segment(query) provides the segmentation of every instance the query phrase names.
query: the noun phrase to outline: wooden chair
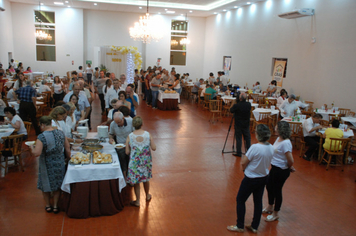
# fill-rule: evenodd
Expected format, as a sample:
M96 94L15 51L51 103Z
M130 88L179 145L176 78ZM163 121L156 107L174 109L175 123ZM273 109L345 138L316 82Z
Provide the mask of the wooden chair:
M198 107L200 105L204 106L204 99L200 98L202 97L200 96L203 90L204 89L200 88L198 90Z
M225 117L229 116L231 116L229 115L233 113L230 113L230 110L233 100L225 100L225 104L223 106L223 117L225 114ZM220 99L221 101L221 98Z
M51 109L50 98L51 100L52 94L50 91L46 91L48 92L43 92L42 95L44 97L43 101L46 106L45 108L49 110Z
M23 122L27 132L28 137L30 134L32 123L27 121L25 121Z
M9 107L8 100L6 97L3 97L2 99L5 103L7 107Z
M320 125L327 127L329 126L329 121L325 120L320 120Z
M277 102L277 100L275 99L270 99L272 100L268 100L269 104L269 106L276 106Z
M268 118L271 114L271 112L259 112L259 118L258 122L256 119L254 126L254 129L257 125L262 124L268 125Z
M204 107L202 108L206 109L209 109L209 105L211 97L211 94L205 93L204 94Z
M351 111L350 111L348 115L348 116L353 117L355 117L355 112Z
M289 123L291 130L291 141L293 142L294 139L294 146L298 148L297 141L298 137L300 140L300 129L302 128L300 124L301 123L295 122L289 122ZM303 138L304 140L304 135Z
M326 150L324 147L324 153L319 163L320 165L324 160L327 164L326 170L328 170L332 157L333 156L337 157L336 158L336 166L338 162L342 167L342 172L343 170L343 158L345 149L347 145L351 140L350 138L339 138L341 139L334 138L330 138L330 146Z
M5 170L5 174L9 173L8 172L8 157L10 156L14 156L15 165L19 165L20 167L20 171L24 171L22 162L21 151L24 133L20 135L13 135L5 137L2 137L3 141L3 147L1 151L2 154L4 158L5 166L1 165Z
M299 125L299 133L300 143L299 141L300 145L300 153L299 157L302 157L304 154L305 149L306 145L306 143L304 139L303 126L301 125Z
M213 123L215 123L215 114L217 114L217 120L222 118L222 100L210 100L209 103L210 118L209 121ZM211 118L212 116L212 120Z
M345 117L349 115L348 114L350 111L350 109L344 108L340 108L338 109L339 111L341 116Z
M335 119L339 120L340 121L341 120L341 116L336 114L328 114L329 116L329 123L330 123Z
M268 115L268 124L267 124L269 128L271 133L271 137L278 137L278 133L275 131L275 127L276 127L278 121L277 120L276 115Z
M265 105L266 104L265 101L265 96L263 95L259 95L258 98L258 103L261 105Z
M36 105L36 118L39 118L43 116L44 114L44 109L46 106L46 104L42 104L40 105Z
M251 98L252 98L254 103L258 103L258 100L259 94L252 94L254 93L250 94Z

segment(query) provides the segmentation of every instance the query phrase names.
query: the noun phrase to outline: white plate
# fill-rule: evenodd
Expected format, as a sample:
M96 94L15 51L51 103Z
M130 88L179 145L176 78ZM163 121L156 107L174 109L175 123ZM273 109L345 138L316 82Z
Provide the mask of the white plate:
M121 149L127 146L124 144L116 144L114 147L117 149Z
M37 141L28 141L24 143L28 146L32 146L36 144L34 143Z
M84 136L84 134L76 132L72 132L72 134L80 138Z
M85 123L89 120L87 119L85 119L83 120L77 122L81 124L84 123Z

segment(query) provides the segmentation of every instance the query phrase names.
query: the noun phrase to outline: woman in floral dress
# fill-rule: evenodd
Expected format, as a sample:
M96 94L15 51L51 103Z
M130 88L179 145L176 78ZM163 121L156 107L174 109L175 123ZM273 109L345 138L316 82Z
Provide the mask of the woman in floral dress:
M130 159L128 169L127 179L126 180L129 185L134 185L134 189L136 197L136 201L132 201L131 205L138 207L140 206L140 183L143 182L144 189L146 194L146 201L150 201L152 197L149 191L149 181L152 177L152 158L150 148L154 151L156 150L156 146L150 134L146 130L141 129L142 125L142 119L139 115L133 118L132 124L135 129L128 137L126 141L126 154L130 155Z

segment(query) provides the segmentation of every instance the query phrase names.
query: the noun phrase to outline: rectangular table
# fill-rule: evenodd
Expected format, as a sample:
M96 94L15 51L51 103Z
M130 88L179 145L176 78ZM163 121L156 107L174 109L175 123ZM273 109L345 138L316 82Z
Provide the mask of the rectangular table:
M346 122L350 123L354 126L356 126L356 117L341 117L341 120L344 124Z
M256 121L259 121L259 113L262 112L271 112L271 115L277 115L278 117L279 111L280 110L276 109L272 111L273 110L269 109L258 108L254 110L253 113Z
M319 108L317 112L315 111L317 113L321 114L323 116L323 120L325 120L329 121L329 114L336 114L339 115L339 111L335 111L335 113L334 113L332 109L328 109L328 111L320 109Z
M180 97L179 93L164 93L164 92L160 90L158 96L157 101L157 105L158 109L163 110L179 110L178 103L180 103Z
M63 207L69 217L76 218L84 218L105 215L112 215L117 213L123 209L123 200L120 193L126 185L124 177L122 173L117 153L112 145L108 143L100 143L105 147L99 152L111 154L115 165L109 164L93 164L78 166L68 164L68 168L64 179L61 188L64 192L61 201L61 207ZM89 132L87 138L93 138L97 133ZM77 153L72 150L72 154Z

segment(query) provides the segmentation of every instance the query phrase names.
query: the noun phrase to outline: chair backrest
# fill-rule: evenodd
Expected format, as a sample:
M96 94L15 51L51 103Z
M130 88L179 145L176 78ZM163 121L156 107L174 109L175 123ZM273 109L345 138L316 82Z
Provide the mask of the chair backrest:
M204 94L204 101L209 101L211 99L211 95L213 94L205 93Z
M344 108L340 108L338 109L341 115L346 116L347 116L350 111L350 109Z
M320 120L320 125L324 126L328 126L329 125L329 121L325 120Z
M20 134L22 135L12 135L4 137L2 137L4 145L2 151L11 151L13 156L21 155L21 151L24 134Z
M350 110L348 116L355 117L355 112L351 111Z
M268 100L270 107L271 105L276 106L277 102L277 100L275 99L270 99L272 100Z
M30 134L32 123L27 121L25 121L23 122L25 127L27 131L27 135L29 136Z
M209 111L213 111L215 112L222 111L222 100L210 100L209 107Z
M3 97L2 99L5 103L7 107L9 107L8 100L6 97Z
M258 98L258 102L260 105L264 105L265 103L265 96L261 95L259 95Z
M303 125L299 125L299 135L300 141L304 143L305 141L304 140Z
M265 122L267 125L268 121L268 116L272 115L271 114L271 112L259 112L259 118L258 122Z
M255 103L258 103L258 100L259 94L250 94L252 99L253 99L254 104Z
M351 141L351 138L330 138L330 144L328 148L325 149L334 153L332 154L334 155L343 155L345 148L348 142Z
M291 131L291 135L294 136L298 136L300 134L300 130L301 126L299 122L289 122L289 124Z
M341 118L341 116L336 114L329 114L329 122L331 122L335 119L340 120Z

